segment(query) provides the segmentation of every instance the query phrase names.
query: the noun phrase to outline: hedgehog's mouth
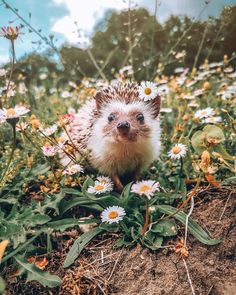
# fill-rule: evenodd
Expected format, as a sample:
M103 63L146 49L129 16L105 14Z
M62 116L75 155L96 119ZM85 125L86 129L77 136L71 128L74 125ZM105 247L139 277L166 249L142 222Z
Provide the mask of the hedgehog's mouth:
M125 131L120 131L116 132L116 133L115 137L118 142L132 142L137 141L137 132L131 130L124 132Z

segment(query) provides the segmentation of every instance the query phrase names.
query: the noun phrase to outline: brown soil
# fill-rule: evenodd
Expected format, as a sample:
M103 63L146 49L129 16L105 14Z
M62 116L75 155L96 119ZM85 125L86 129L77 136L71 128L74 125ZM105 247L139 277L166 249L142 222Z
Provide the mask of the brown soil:
M63 278L63 284L60 289L49 290L34 282L25 283L23 280L19 281L8 272L8 294L61 294L65 295L76 294L153 295L162 295L167 294L180 295L188 295L192 293L183 259L168 247L156 253L138 246L131 249L114 249L113 245L117 235L111 234L106 234L91 243L71 268L64 270L62 266L64 258L78 231L71 231L57 236L58 250L52 256L47 270L56 274ZM201 224L204 229L214 238L223 237L223 241L217 246L204 246L189 234L187 245L189 250L189 256L185 259L192 283L196 295L236 295L236 226L236 188L225 188L214 188L202 189L195 199L195 205L192 217ZM171 240L167 241L165 246L176 244L177 240ZM184 229L180 226L180 233L184 234Z

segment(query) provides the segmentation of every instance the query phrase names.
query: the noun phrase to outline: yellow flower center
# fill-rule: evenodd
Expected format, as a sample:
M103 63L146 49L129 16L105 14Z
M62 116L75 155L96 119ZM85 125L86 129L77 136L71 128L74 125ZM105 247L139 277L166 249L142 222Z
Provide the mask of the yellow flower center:
M151 88L147 87L144 89L144 93L147 95L150 95L152 92Z
M181 150L182 149L178 146L172 148L172 152L175 154L178 154Z
M11 108L7 110L7 117L14 117L16 114L15 110L12 108Z
M144 193L150 190L152 188L148 185L143 185L140 189L140 193Z
M108 216L110 219L114 219L118 217L119 215L117 211L111 211L108 215Z
M95 186L95 190L98 191L105 189L104 188L104 186L100 184L99 184Z

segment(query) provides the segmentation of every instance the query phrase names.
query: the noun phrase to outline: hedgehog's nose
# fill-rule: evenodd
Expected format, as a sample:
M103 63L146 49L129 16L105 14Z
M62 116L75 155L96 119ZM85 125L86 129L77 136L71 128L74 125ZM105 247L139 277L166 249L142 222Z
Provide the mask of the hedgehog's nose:
M118 130L128 130L130 127L130 123L127 121L123 121L119 123L118 124L117 126Z

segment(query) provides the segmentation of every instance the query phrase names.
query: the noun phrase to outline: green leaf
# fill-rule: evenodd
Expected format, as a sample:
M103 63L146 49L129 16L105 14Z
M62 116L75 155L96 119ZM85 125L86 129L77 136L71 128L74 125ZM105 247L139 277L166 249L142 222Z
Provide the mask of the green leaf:
M39 214L37 214L33 216L29 219L28 224L30 226L42 225L46 223L52 219L47 215Z
M161 221L157 223L152 225L151 230L152 232L159 233L161 236L168 237L177 235L177 229L176 222L173 220L161 220Z
M62 192L66 194L69 194L74 195L79 197L83 197L83 193L77 189L69 188L65 188L61 190L63 191Z
M94 184L94 182L89 176L85 181L82 187L82 192L85 198L86 197L90 199L95 200L97 199L98 198L94 196L94 195L87 192L89 186L93 186Z
M236 176L232 177L230 177L226 179L222 182L222 185L235 185L236 183Z
M130 193L131 187L133 183L132 182L128 184L124 187L124 188L120 196L120 206L125 207L127 206L129 200L131 195Z
M48 208L54 209L59 215L59 207L60 203L64 197L65 194L61 192L59 194L53 195L46 195L46 197L42 203L42 207L41 208L44 213Z
M44 272L44 271L38 268L33 264L28 263L22 256L18 256L14 257L18 264L22 267L27 271L27 281L37 281L45 287L53 288L61 285L62 281L61 280L58 276L54 275L52 275L48 272Z
M18 245L25 242L26 240L26 232L24 226L21 224L17 224L14 222L7 222L7 221L0 225L0 238L3 239L10 239L13 243L13 247L14 249L18 247Z
M206 137L206 134L205 133L201 131L198 131L194 133L191 139L191 142L194 149L198 154L202 154L202 153L205 149L202 145Z
M55 221L49 222L47 225L47 227L53 228L54 230L58 230L62 232L68 228L80 225L81 224L88 224L96 222L97 224L98 220L94 218L87 219L83 221L79 221L78 219L70 218L64 218L66 219L62 219Z
M222 141L225 140L225 137L223 132L221 128L215 125L206 125L203 129L203 133L204 131L207 135L207 138L217 138Z
M188 225L188 229L193 236L194 236L201 242L208 245L215 245L221 242L223 240L221 239L213 239L203 230L201 226L198 225L195 221L190 218L189 217ZM176 209L170 206L166 205L161 205L156 207L160 210L160 212L170 215L175 214L173 217L177 219L177 220L181 222L185 225L186 219L186 215L184 212L180 212L176 213L177 211Z
M156 250L160 249L161 246L163 242L163 237L159 236L153 236L153 238L151 240L145 236L143 240L142 241L143 244L147 247L152 250ZM148 232L146 235L147 235L150 233Z
M218 145L214 147L214 151L221 154L223 158L223 159L231 161L235 160L234 159L226 150L222 145Z
M81 252L88 243L97 235L103 232L104 230L98 227L97 227L83 234L77 239L75 241L65 259L63 267L65 268L70 266L80 254Z
M38 165L34 168L31 171L32 175L35 176L43 175L44 174L50 170L50 165L47 164L49 163L44 163L46 164Z
M102 222L99 226L99 228L107 232L117 232L119 229L119 227L117 223L113 223L111 224L103 222L103 224Z
M59 208L60 214L64 214L66 212L70 209L76 206L87 207L91 210L91 209L95 210L99 212L103 211L103 207L102 207L97 204L92 200L85 197L81 198L83 197L77 198L79 197L72 197L71 199L67 200L62 200Z
M5 285L6 286L4 281L2 277L0 277L0 294L4 292L5 289Z
M102 196L97 198L96 203L97 203L103 207L104 208L108 207L109 206L119 205L120 203L120 202L119 198L116 197L112 195L105 195L107 196Z

